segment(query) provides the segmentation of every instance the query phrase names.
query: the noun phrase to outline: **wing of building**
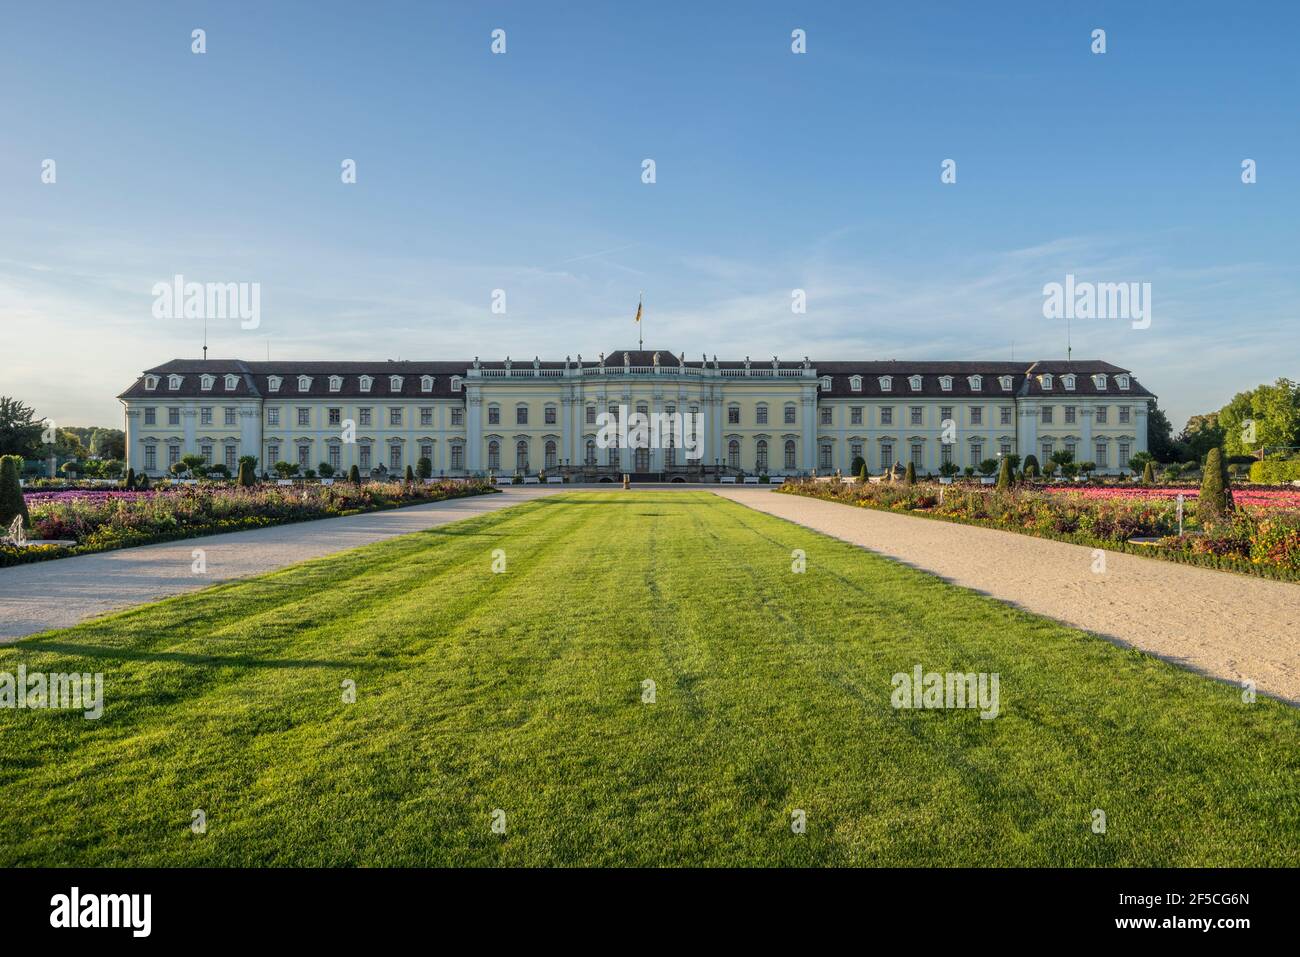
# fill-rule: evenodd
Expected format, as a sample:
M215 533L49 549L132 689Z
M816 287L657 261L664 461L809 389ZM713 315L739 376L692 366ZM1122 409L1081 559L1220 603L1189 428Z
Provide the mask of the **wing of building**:
M774 475L847 470L859 455L873 472L911 461L921 473L934 472L947 460L965 468L1004 454L1047 456L1063 449L1109 473L1125 469L1130 456L1147 449L1147 415L1152 395L1124 368L1096 360L1011 362L879 361L719 361L714 357L691 361L667 351L619 350L594 360L524 361L257 362L234 360L174 360L147 370L119 397L125 406L128 464L137 471L161 476L184 455L195 454L233 469L241 456L256 456L260 471L286 460L305 470L326 462L336 469L395 472L428 458L434 474L581 472L596 478L624 472L673 479L728 470ZM686 431L664 441L609 440L608 421L636 422L636 414L686 417Z

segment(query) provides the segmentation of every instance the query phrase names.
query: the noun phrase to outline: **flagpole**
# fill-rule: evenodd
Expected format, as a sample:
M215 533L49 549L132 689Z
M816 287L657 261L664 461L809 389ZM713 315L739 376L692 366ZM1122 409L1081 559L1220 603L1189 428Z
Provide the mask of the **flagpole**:
M643 351L643 290L639 296L638 321L638 347L639 351Z

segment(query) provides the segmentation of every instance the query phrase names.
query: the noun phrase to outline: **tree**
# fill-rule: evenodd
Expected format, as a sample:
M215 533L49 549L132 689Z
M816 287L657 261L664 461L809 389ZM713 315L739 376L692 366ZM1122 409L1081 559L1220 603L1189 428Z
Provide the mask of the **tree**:
M418 476L422 479L427 479L432 477L432 463L429 457L420 457L417 462L416 470Z
M332 478L335 473L335 469L329 462L322 462L318 464L317 473L323 478Z
M0 532L6 532L16 516L21 516L23 528L30 528L30 518L19 481L23 458L16 455L0 456Z
M1201 487L1197 503L1197 517L1204 524L1209 524L1221 519L1231 512L1233 505L1232 494L1222 451L1215 447L1208 453Z
M206 467L206 474L210 476L215 475L227 480L231 477L228 467L222 463L219 463Z
M1210 448L1223 447L1225 439L1224 430L1219 423L1219 413L1213 412L1207 414L1192 416L1176 440L1177 452L1176 458L1182 462L1192 458L1199 462L1207 455Z
M1024 463L1024 473L1027 478L1035 478L1039 476L1041 470L1038 461L1032 453L1025 456Z
M127 468L126 475L122 487L127 490L130 490L134 488L136 481L136 476L133 468Z
M868 475L866 463L863 461L856 474L859 484L868 484Z
M909 461L906 467L903 483L906 485L916 485L916 472L914 463Z
M1176 450L1172 436L1172 425L1165 414L1158 406L1156 402L1152 400L1149 409L1147 420L1147 447L1158 460L1165 461L1172 460L1176 455Z
M1144 473L1146 465L1154 461L1154 458L1149 451L1141 451L1132 456L1127 463L1129 468L1135 473Z
M258 462L258 458L255 456L249 455L239 456L238 463L241 466L247 463L250 469L255 472Z
M1017 454L1010 454L1003 457L1004 459L1010 461L1012 470L1014 471L1020 467L1021 461L1021 457Z
M1079 470L1085 477L1096 470L1096 463L1093 461L1085 461L1080 463L1079 464Z
M151 484L150 479L147 473L143 473L140 478L137 484L137 489L143 491L147 491L151 489Z
M852 460L850 468L850 473L856 477L860 475L866 463L864 459L861 455L857 455Z
M1068 478L1073 478L1079 473L1079 466L1071 461L1063 464L1060 467L1062 475Z
M178 461L170 466L169 470L172 475L178 478L183 475L189 470L183 461Z
M961 471L960 467L950 459L941 463L939 470L941 476L948 478L953 477Z
M1011 456L1003 456L1000 464L996 487L1000 489L1010 489L1013 483L1013 467L1011 461Z
M191 453L181 457L180 464L184 465L189 471L193 472L204 467L206 462L203 456Z
M125 458L125 435L123 431L115 429L93 428L90 433L88 445L91 455L102 459Z
M359 485L361 482L361 478L359 469L357 465L353 464L349 470L348 480L350 483Z
M34 410L17 399L5 396L0 398L0 455L15 455L21 458L36 458L39 451L40 441L44 425L34 418Z
M248 461L254 457L248 456L240 458L237 479L237 485L241 487L252 487L255 483L255 474L254 467L255 461Z
M409 484L414 482L415 478L414 472L410 464L407 464L405 468L404 481Z
M1274 384L1261 384L1251 391L1239 393L1218 412L1217 423L1222 430L1224 451L1229 455L1253 454L1261 447L1294 446L1300 443L1300 385L1286 378L1279 378Z
M274 471L283 479L287 479L297 473L299 466L295 463L281 460L275 463L273 467Z
M1050 458L1051 462L1060 467L1073 463L1074 459L1074 454L1067 450L1058 450L1053 452Z
M978 466L978 471L985 476L991 476L999 467L999 463L997 459L993 458L989 458L981 461Z
M1154 462L1148 458L1144 464L1142 472L1142 484L1150 486L1155 484L1155 477Z

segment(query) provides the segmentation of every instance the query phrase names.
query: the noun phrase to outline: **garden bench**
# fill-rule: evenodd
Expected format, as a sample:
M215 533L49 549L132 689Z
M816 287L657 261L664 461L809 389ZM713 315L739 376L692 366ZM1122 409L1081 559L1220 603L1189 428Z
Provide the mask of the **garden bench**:
M564 480L562 476L548 476L546 480L547 484L563 484Z
M523 479L523 484L540 484L539 478L535 476L525 476Z
M759 484L759 478L756 476L746 476L743 480L743 484Z
M291 486L295 483L290 479L278 479L275 483L279 486Z
M719 481L723 484L736 484L736 478L733 476L722 476Z

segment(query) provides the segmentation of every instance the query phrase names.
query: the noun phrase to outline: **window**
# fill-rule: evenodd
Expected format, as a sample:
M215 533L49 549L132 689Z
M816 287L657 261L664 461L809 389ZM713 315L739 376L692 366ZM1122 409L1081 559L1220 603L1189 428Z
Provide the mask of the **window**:
M547 405L544 410L544 424L553 425L557 423L557 410L555 406L551 406Z
M267 413L267 424L270 426L279 426L280 422L280 409L277 407L268 407L266 411Z
M1064 422L1067 424L1072 424L1076 422L1076 407L1072 406L1064 406Z
M881 443L880 450L880 469L883 471L890 469L894 463L893 447L892 443Z
M1107 387L1107 378L1106 374L1096 374L1092 376L1094 386L1100 391L1105 391Z
M922 378L918 375L909 376L909 385L912 391L920 391L922 387Z
M923 407L912 406L914 407L910 407L910 424L916 426L923 425Z
M820 444L819 453L819 468L826 470L830 470L832 466L832 446L829 442Z
M766 472L768 468L768 444L766 440L759 439L757 443L756 460L756 470L760 472Z
M861 425L863 422L862 412L863 414L863 408L859 406L850 407L850 424L855 425Z
M342 378L338 376L331 376L329 379L329 388L330 392L340 392L342 385Z
M176 426L180 424L180 411L179 407L168 407L168 426Z
M421 391L427 393L431 392L433 388L434 380L431 376L426 375L421 377Z
M306 392L310 390L312 379L307 376L298 376L298 392Z
M955 426L955 422L953 414L953 407L949 406L940 406L940 421L942 426L946 428L949 427L944 423L951 423Z
M488 424L495 425L500 423L500 408L494 405L488 406ZM594 412L594 407L589 407L589 412ZM589 421L595 416L589 416Z
M1075 388L1075 376L1072 374L1065 374L1062 378L1064 388L1068 391L1073 391Z
M201 378L201 389L204 391L210 391L216 379L211 375L203 375Z
M1119 460L1117 465L1122 468L1127 467L1128 462L1131 457L1131 445L1126 442L1121 442L1118 447L1119 449Z
M739 469L740 465L740 444L738 440L733 439L728 442L728 467L735 469Z
M1128 390L1130 386L1129 376L1125 375L1120 375L1116 377L1117 386L1121 390Z
M450 449L451 470L456 471L462 471L464 468L464 448L462 444L458 442L452 442Z
M200 455L203 460L204 464L211 464L212 458L213 446L210 444L205 444L200 446Z
M1130 422L1130 407L1126 406L1118 406L1118 421L1122 424L1126 424Z
M972 426L979 426L983 424L982 419L982 406L970 406L970 420Z
M1054 408L1051 406L1043 406L1041 409L1041 420L1043 424L1052 424Z
M1013 384L1012 376L1000 376L999 382L1003 391L1011 391Z
M420 454L421 458L429 460L431 466L432 465L433 455L433 444L422 444L420 447Z
M981 443L972 443L970 447L970 465L977 466L983 461L983 447Z
M944 375L939 378L941 391L951 391L953 379L952 376Z
M1076 442L1071 441L1065 441L1065 449L1071 456L1075 456L1077 452Z
M796 443L792 440L786 440L784 447L785 459L785 469L793 471L796 467Z
M1045 390L1051 390L1053 387L1053 376L1050 374L1044 374L1039 377L1040 387Z
M1010 443L1004 442L1001 443L999 448L1000 456L1005 457L1012 455L1012 447Z
M310 408L305 408L301 407L297 409L297 424L299 427L310 426Z
M888 376L883 376L878 379L882 393L892 391L892 377Z
M1108 406L1097 406L1095 409L1095 421L1099 424L1108 424Z
M464 409L462 408L456 407L451 409L451 426L463 426L464 414Z
M968 381L971 391L982 391L982 377L979 375L973 375L968 377Z
M524 425L528 424L528 407L520 404L516 409L516 424L520 425Z
M585 407L585 422L589 425L595 425L597 413L596 406L589 404Z
M1107 458L1108 446L1106 442L1097 442L1095 448L1095 453L1094 462L1099 469L1108 468L1108 456Z
M233 391L237 388L238 382L238 376L229 373L225 378L225 387L227 391Z
M557 447L555 441L547 441L545 445L545 469L555 469L557 466Z
M172 443L168 445L168 466L169 468L179 462L180 456L180 445Z
M151 376L146 376L144 382L146 390L151 391L155 390L158 382L157 377Z
M853 442L850 447L850 462L858 458L863 457L863 446L861 442Z
M359 382L360 391L364 393L370 392L373 384L373 378L369 376L364 375L360 377Z
M359 448L359 469L369 471L371 467L371 446L362 444Z
M213 411L211 407L202 407L200 410L200 425L211 425L213 421Z
M1012 407L1006 406L999 407L1000 420L1000 424L1005 426L1012 424Z
M183 377L179 375L170 375L168 378L169 389L174 391L180 389L183 381Z
M402 426L402 407L389 407L389 422L390 426Z
M880 410L880 424L884 426L893 424L893 407L882 407Z
M156 407L146 407L144 410L144 424L149 425L156 425Z
M372 423L372 409L367 407L368 408L359 408L358 413L359 425L364 426L370 426Z
M433 419L433 409L430 407L423 407L419 409L420 423L421 426L431 426Z
M761 404L757 406L756 413L756 423L759 425L764 425L768 424L768 406Z
M792 425L796 423L796 407L793 405L786 405L784 409L784 423L788 425Z
M282 378L278 376L268 376L268 390L271 392L278 392L282 382Z
M145 445L145 470L152 471L156 470L156 445Z
M305 470L310 467L310 453L311 449L309 444L305 443L299 445L297 449L298 453L298 464L301 469Z
M596 448L596 442L592 439L587 439L585 445L585 464L590 467L595 467L597 463ZM587 407L594 412L594 406Z
M402 389L403 381L402 377L394 375L395 376L390 376L390 392L395 393L400 393Z
M820 409L820 422L822 425L829 426L833 424L833 415L831 407L824 407Z
M496 440L491 440L488 445L488 469L495 471L500 469L500 443Z
M822 376L820 380L820 387L821 391L828 392L832 390L832 381L830 376Z
M516 470L522 472L526 472L528 468L528 448L526 440L519 440L516 446Z
M610 444L607 449L607 463L610 468L618 468L620 464L620 454L616 444Z
M953 460L953 444L945 443L941 445L941 464L950 464Z
M341 408L337 407L328 408L328 424L331 426L336 426L341 425Z
M389 446L390 456L390 461L389 465L390 471L396 472L401 470L403 466L402 444L394 443Z
M854 392L862 392L862 377L858 375L850 376L850 389Z
M335 443L328 446L329 463L336 471L340 469L341 465L341 448L339 444Z
M452 376L450 384L452 392L460 392L462 379L458 376Z
M280 448L278 444L269 444L267 447L267 455L268 465L272 465L276 462L280 461Z
M224 407L224 422L225 426L232 427L237 425L237 409L233 407Z
M1054 452L1054 443L1050 440L1046 440L1042 442L1041 449L1042 460L1040 465L1044 465L1051 460L1051 457Z
M728 424L737 425L740 423L740 411L739 406L728 406Z
M911 453L911 463L915 469L919 469L923 467L924 455L924 447L923 443L912 443L910 451Z

